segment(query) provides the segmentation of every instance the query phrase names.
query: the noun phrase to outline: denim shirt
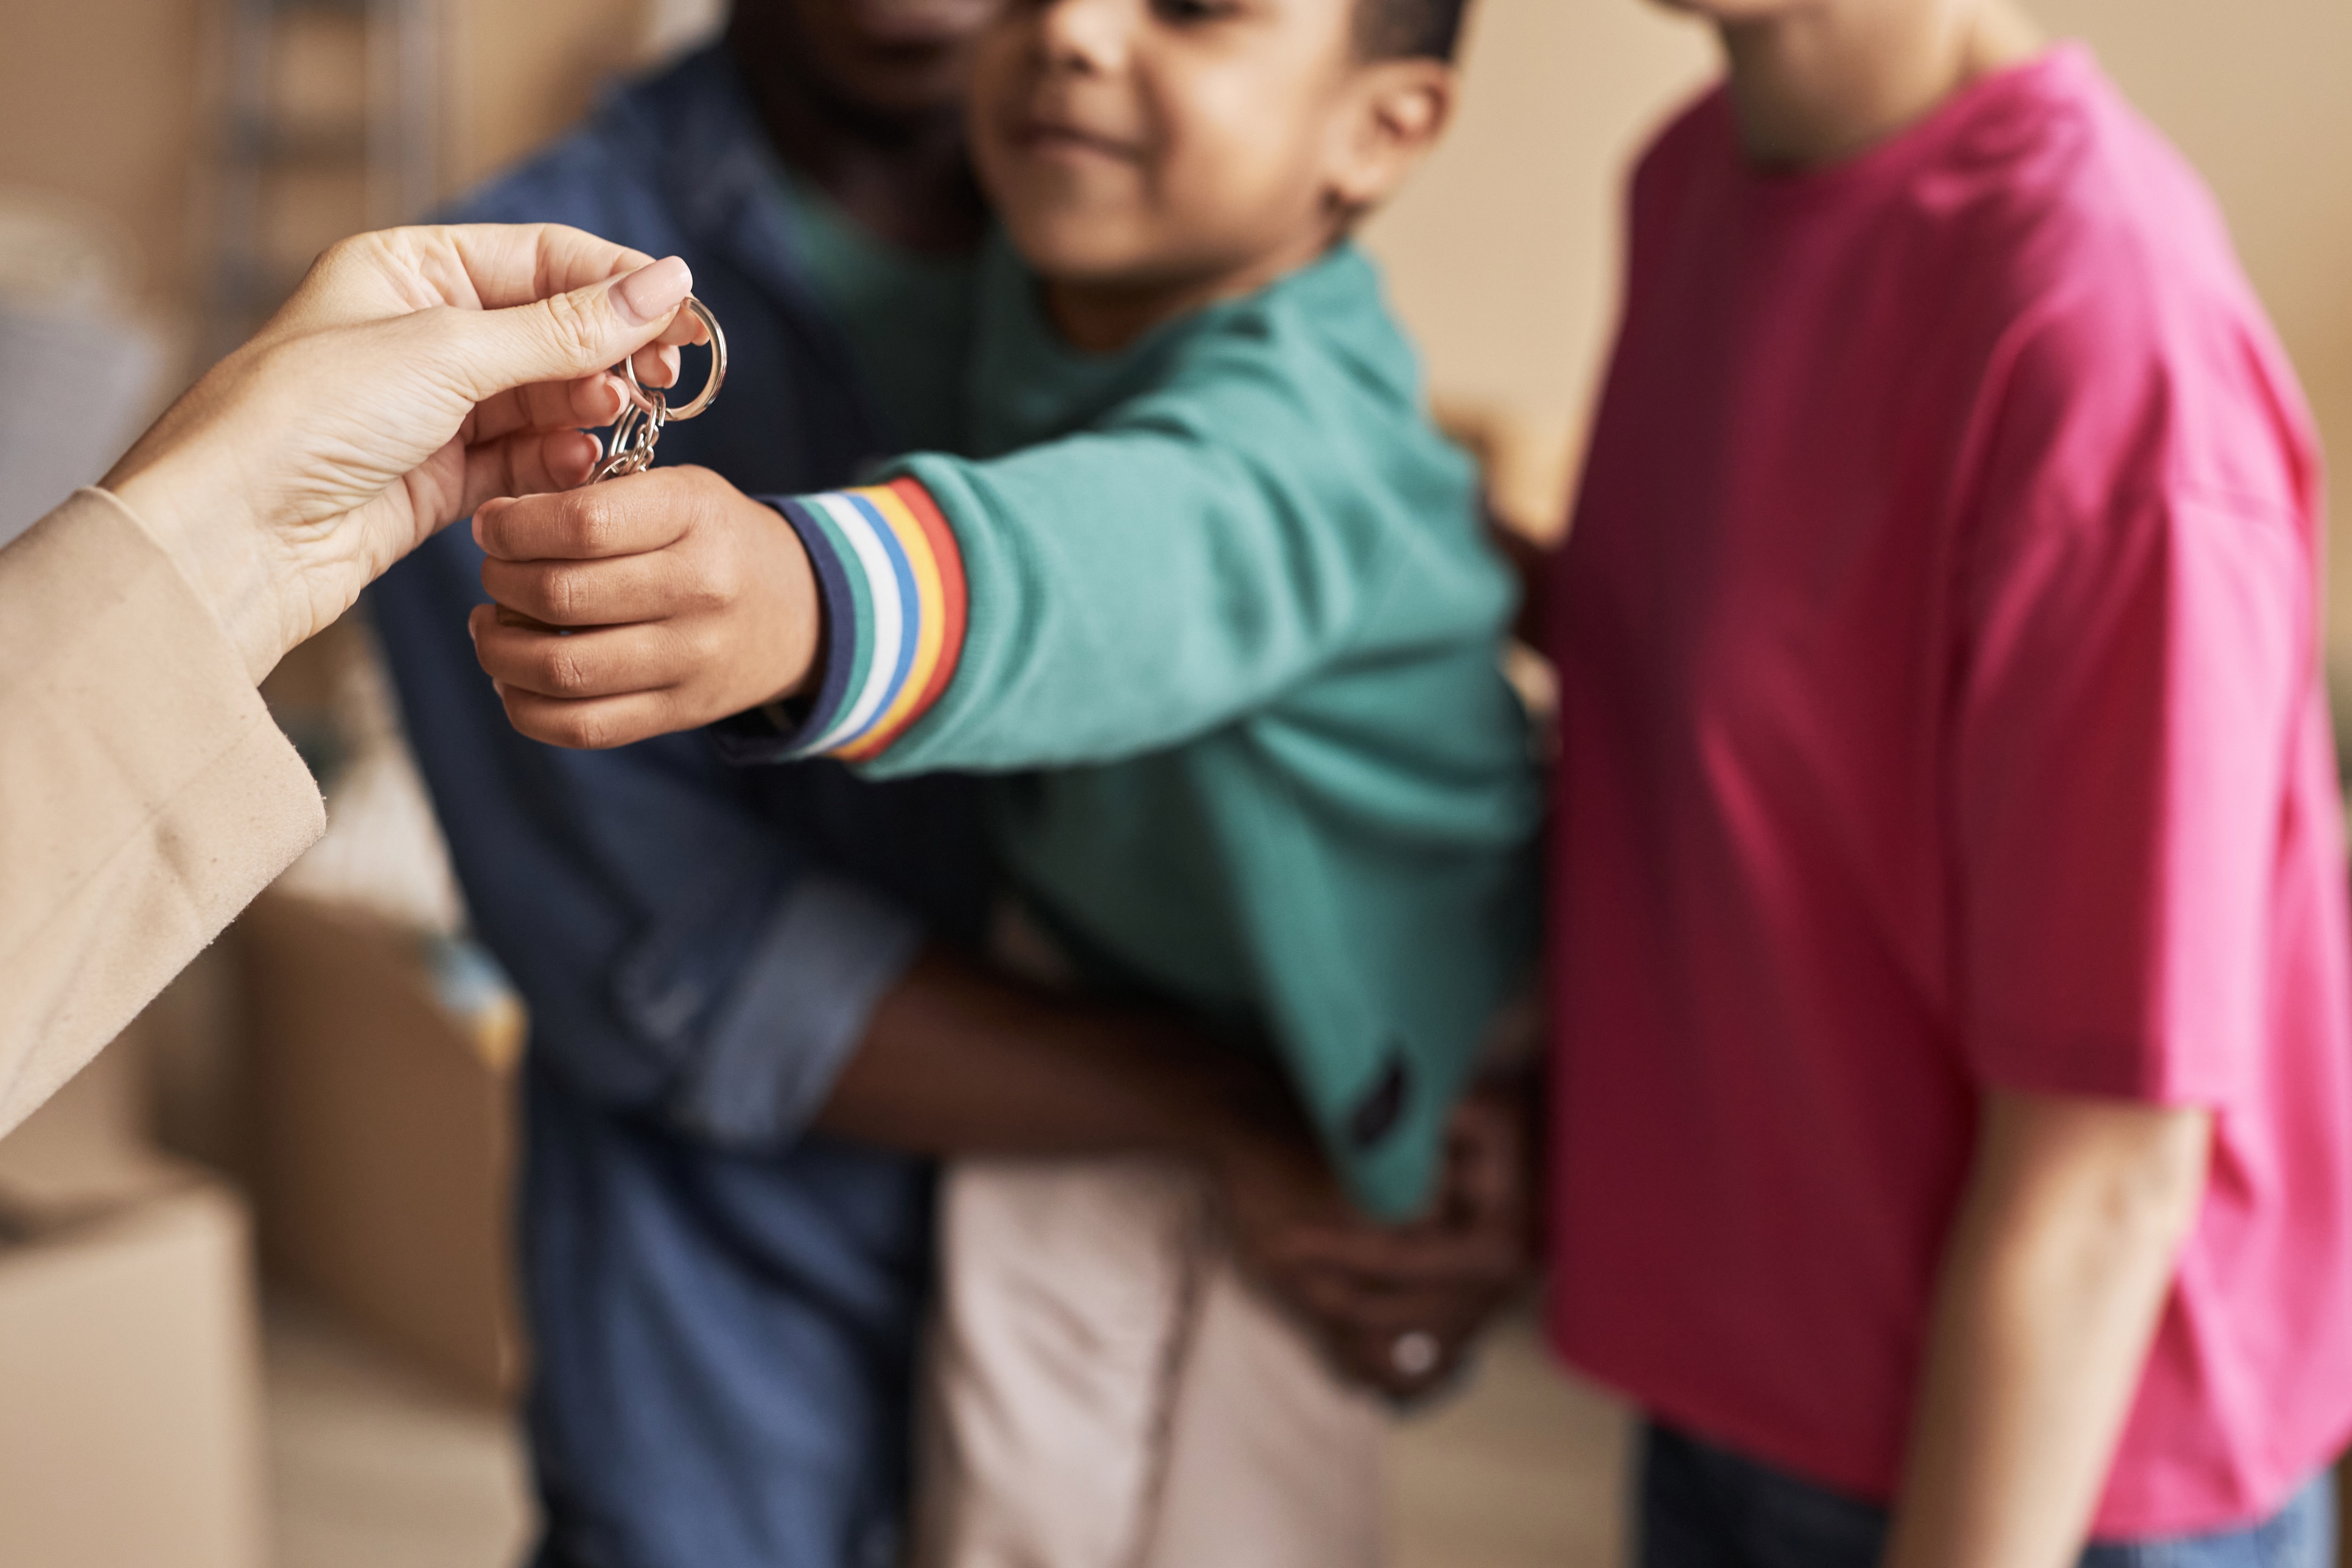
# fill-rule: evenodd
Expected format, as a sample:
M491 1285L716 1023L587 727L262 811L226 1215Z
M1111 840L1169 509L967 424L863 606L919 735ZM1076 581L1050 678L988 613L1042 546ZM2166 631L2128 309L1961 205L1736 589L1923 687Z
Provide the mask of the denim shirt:
M478 933L516 981L531 1016L521 1272L540 1368L530 1412L553 1563L833 1568L889 1558L902 1500L908 1398L929 1247L927 1173L915 1163L803 1134L877 1003L928 936L969 942L985 910L987 878L970 784L955 777L871 784L828 762L748 771L724 765L702 734L672 736L607 752L562 752L518 736L474 658L465 618L480 601L479 551L462 524L434 538L371 592L372 611ZM457 220L568 223L655 255L681 254L730 338L730 376L711 410L663 434L660 461L705 464L751 493L803 492L841 484L897 444L800 270L772 151L723 47L616 93L583 129L458 205Z

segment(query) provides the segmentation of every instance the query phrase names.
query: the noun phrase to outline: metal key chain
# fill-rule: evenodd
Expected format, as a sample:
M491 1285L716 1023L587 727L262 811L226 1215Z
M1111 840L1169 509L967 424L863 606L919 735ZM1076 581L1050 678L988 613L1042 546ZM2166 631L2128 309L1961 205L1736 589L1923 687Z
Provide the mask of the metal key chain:
M690 419L704 412L716 399L728 368L726 338L713 312L698 299L689 294L683 302L708 329L712 359L707 384L692 400L677 408L669 407L666 389L645 390L637 380L632 357L625 358L615 369L625 378L630 401L602 446L603 458L590 478L590 483L642 471L651 465L661 431L668 422Z

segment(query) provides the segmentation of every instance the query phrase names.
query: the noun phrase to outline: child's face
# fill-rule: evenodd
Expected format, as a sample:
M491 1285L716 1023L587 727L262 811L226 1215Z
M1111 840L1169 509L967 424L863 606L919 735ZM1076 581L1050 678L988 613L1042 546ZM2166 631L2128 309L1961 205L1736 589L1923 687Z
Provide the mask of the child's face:
M1435 60L1361 62L1354 50L1355 0L1009 0L975 57L971 142L983 184L1025 258L1051 281L1102 287L1164 288L1244 271L1268 256L1320 250L1357 210L1383 198L1407 165L1381 131L1403 72L1439 83L1433 115L1441 123L1450 100L1451 73Z

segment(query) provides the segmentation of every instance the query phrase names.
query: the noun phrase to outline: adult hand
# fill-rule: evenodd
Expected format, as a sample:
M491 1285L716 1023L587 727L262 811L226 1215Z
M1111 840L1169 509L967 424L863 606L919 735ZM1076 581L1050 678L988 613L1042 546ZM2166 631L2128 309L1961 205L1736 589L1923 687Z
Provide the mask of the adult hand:
M1212 1180L1227 1237L1244 1269L1296 1310L1310 1310L1313 1303L1298 1299L1297 1271L1286 1251L1299 1237L1353 1234L1358 1227L1370 1228L1347 1200L1318 1143L1302 1121L1291 1128L1254 1114L1234 1119L1228 1110L1224 1121L1210 1138L1203 1161Z
M1530 1280L1535 1255L1532 1141L1525 1097L1497 1085L1475 1090L1456 1110L1450 1124L1445 1173L1431 1215L1405 1226L1381 1227L1364 1223L1295 1226L1265 1239L1262 1270L1277 1291L1316 1325L1332 1359L1355 1379L1400 1398L1410 1398L1440 1384L1460 1363L1478 1332Z
M675 377L675 346L701 335L692 315L677 310L692 282L688 268L558 226L407 227L356 236L325 251L292 298L255 337L213 368L139 440L103 481L156 532L215 611L257 680L288 650L347 610L365 584L435 530L497 495L579 483L595 460L595 442L580 429L617 417L624 395L605 369L631 353L656 384Z
M706 469L683 466L652 470L567 494L530 496L485 507L476 514L475 534L487 554L482 583L497 604L476 608L472 623L478 658L498 687L511 723L525 736L568 748L604 748L705 724L792 694L806 681L817 657L822 603L806 552L783 517Z

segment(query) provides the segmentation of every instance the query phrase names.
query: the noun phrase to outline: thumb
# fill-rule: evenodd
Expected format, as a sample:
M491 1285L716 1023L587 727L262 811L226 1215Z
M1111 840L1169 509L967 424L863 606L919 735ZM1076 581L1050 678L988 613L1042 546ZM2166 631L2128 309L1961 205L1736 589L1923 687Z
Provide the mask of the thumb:
M575 379L607 368L660 334L692 288L692 274L683 259L669 256L624 275L523 305L481 312L442 312L444 329L456 333L452 359L461 387L477 403L524 384Z

